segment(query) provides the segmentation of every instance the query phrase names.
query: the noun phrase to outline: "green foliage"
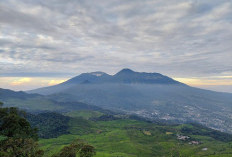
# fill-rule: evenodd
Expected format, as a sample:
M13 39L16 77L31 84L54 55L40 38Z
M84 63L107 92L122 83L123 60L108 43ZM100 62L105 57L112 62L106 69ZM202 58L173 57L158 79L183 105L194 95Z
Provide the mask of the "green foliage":
M94 118L91 118L91 120L96 121L109 121L121 119L112 115L102 115L102 116Z
M32 128L29 123L24 117L25 116L25 112L19 110L16 108L13 107L9 108L0 108L0 125L0 134L8 137L23 138L30 138L37 139L37 130Z
M1 141L0 146L1 144L1 152L4 157L40 157L44 154L42 150L39 150L37 142L36 142L31 138L24 138L26 139L20 138L11 138L11 137L5 140Z
M194 130L198 130L199 134L194 135L187 133L183 133L183 135L190 136L192 140L202 141L200 145L191 145L186 141L182 141L177 139L176 134L181 133L181 129L186 125L166 125L150 123L145 121L128 119L124 119L101 121L93 121L80 118L77 117L70 120L69 125L70 130L71 134L62 135L56 138L48 139L40 139L41 149L45 150L45 156L50 157L52 154L57 153L70 143L73 139L80 138L87 141L96 148L96 153L95 157L132 157L169 156L182 157L209 156L218 155L224 156L227 154L232 155L232 143L227 143L213 138L207 135L200 135L204 130L194 125L188 125ZM203 151L202 148L208 148L208 151ZM145 133L149 131L149 134Z
M80 117L74 117L76 118L71 118L69 122L69 127L68 131L72 134L83 135L91 133L93 133L97 126L96 126L94 122L84 119Z
M38 126L41 130L43 134L48 134L48 137L56 137L58 138L42 139L39 140L40 150L36 141L36 132L25 119L25 113L15 108L4 108L0 107L0 126L1 130L0 139L0 157L70 157L93 157L116 157L120 156L127 157L131 157L170 156L181 157L208 156L215 157L232 156L232 143L230 140L230 135L222 133L200 126L192 124L190 125L166 125L150 123L137 118L127 119L123 118L119 119L106 115L106 116L99 114L96 116L91 113L80 113L81 116L74 116L79 114L75 113L72 117L68 117L55 113L44 113L36 115L28 115L27 118L31 120L32 126ZM176 134L180 134L180 133L186 136L190 136L190 138L202 142L198 145L191 145L186 141L177 140ZM91 115L92 115L101 119L91 122ZM90 145L81 140L72 141L80 138L92 144ZM83 120L83 116L88 117ZM206 152L202 148L207 148ZM44 150L44 156L43 153L40 149ZM59 128L65 128L65 131L61 129ZM54 132L55 136L51 136Z
M232 135L218 131L208 128L205 127L201 125L197 124L192 124L192 126L185 125L181 128L181 132L185 134L194 135L208 136L220 141L227 142L231 142L232 140ZM192 127L193 126L195 127Z
M81 111L74 111L66 113L64 115L75 118L76 117L81 117L85 119L87 119L99 117L103 115L104 114L98 111L83 110L79 110Z
M26 113L18 109L13 107L9 108L2 108L2 104L0 101L0 157L41 157L44 155L44 151L39 149L38 143L36 142L37 138L37 130L32 128L29 122L25 118ZM55 136L62 134L67 133L67 125L70 118L57 113L43 113L38 115L32 115L30 114L27 118L31 120L34 125L41 126L42 130L40 131L44 134L48 133L45 137L51 136L51 134L55 134ZM55 157L76 157L76 153L80 157L91 157L95 154L95 148L92 146L87 144L80 140L73 141L69 146L65 146L58 154L52 155Z
M80 149L79 154L79 156L82 157L91 157L95 155L96 154L95 149L93 146L86 144Z
M68 128L68 123L70 119L70 117L65 116L61 114L52 112L49 112L45 113L41 113L36 115L34 114L28 114L26 117L27 119L33 127L35 127L39 128L38 135L39 133L39 137L44 138L52 138L57 137L63 134L67 134L69 133Z
M66 146L62 149L61 150L59 153L53 155L52 157L76 157L78 155L80 157L91 157L96 154L95 149L93 146L87 144L83 141L78 139L78 140L73 141L70 145Z
M39 149L37 142L36 143L37 137L37 130L32 128L29 123L24 117L25 116L25 112L21 111L16 108L10 107L12 108L4 108L0 107L0 137L4 137L0 142L0 156L3 157L40 157L43 155L43 151Z

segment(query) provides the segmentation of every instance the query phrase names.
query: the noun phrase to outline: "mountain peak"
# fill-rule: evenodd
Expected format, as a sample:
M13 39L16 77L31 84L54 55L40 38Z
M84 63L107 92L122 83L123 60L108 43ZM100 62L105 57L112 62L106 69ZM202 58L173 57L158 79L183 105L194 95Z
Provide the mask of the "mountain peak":
M123 69L116 74L127 73L136 73L134 71L128 68L125 68Z
M181 84L173 79L163 75L159 73L154 73L140 72L136 72L130 69L126 68L124 69L123 69L114 75L113 74L113 78L110 80L113 82L117 82L130 84L131 83L154 84Z
M106 73L99 71L95 71L97 72L92 72L88 74L94 75L98 77L103 76L101 75L106 75Z

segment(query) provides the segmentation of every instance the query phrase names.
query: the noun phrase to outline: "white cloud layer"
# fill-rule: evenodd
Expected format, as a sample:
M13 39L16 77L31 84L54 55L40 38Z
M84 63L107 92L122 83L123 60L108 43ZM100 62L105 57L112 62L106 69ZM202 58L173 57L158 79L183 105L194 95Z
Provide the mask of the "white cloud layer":
M232 76L232 46L231 42L232 38L232 1L228 0L187 0L172 0L168 1L160 0L93 0L19 0L5 0L0 2L0 76L22 76L29 77L35 75L39 76L56 75L64 77L68 75L75 75L84 72L101 70L112 74L124 67L132 68L139 71L160 72L171 76L180 77L201 77L227 75Z

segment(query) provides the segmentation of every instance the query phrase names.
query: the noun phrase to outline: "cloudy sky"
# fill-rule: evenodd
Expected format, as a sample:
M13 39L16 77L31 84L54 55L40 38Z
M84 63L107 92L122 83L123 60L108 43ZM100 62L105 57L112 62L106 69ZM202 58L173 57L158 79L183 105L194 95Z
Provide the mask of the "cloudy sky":
M225 91L232 92L232 0L171 0L167 1L161 0L19 0L0 0L0 87L18 90L26 90L44 86L53 85L84 72L101 71L113 74L123 68L130 68L136 71L157 72L167 75L190 85L220 91Z

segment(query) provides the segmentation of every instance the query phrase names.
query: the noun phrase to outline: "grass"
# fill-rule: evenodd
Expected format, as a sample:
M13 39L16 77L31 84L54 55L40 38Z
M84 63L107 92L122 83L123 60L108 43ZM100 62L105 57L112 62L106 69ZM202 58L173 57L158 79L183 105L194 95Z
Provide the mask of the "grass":
M89 115L95 116L95 113L90 113L82 112L77 115L83 115L82 117L69 114L73 117L75 117L70 123L70 130L71 134L63 135L56 138L48 139L40 139L39 143L44 151L45 149L45 155L48 156L59 151L62 147L69 144L75 139L79 138L88 141L88 143L95 147L97 152L96 157L140 157L163 156L180 156L184 157L197 156L224 157L232 156L232 143L228 143L215 140L213 138L205 136L196 136L192 137L202 141L203 143L199 145L189 145L188 142L184 142L176 139L176 135L182 127L180 126L175 127L171 126L165 126L148 123L141 121L132 120L128 119L124 119L109 121L101 121L93 122L86 119L90 118ZM208 148L208 151L203 151L202 148Z
M83 119L87 119L99 117L103 115L104 114L98 111L91 111L83 110L81 111L75 111L67 113L64 114L64 115L75 118L78 117L82 117Z

